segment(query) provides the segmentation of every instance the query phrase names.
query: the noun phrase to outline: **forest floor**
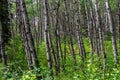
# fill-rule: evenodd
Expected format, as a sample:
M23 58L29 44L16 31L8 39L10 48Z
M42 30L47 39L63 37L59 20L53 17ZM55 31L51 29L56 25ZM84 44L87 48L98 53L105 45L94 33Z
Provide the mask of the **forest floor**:
M106 70L104 73L103 68L103 58L101 52L99 58L98 57L95 52L91 59L90 48L89 43L87 38L85 39L84 40L85 48L87 56L83 63L78 53L79 52L77 47L78 47L76 43L74 43L74 48L76 56L77 65L75 67L73 64L73 60L72 55L70 52L70 50L68 44L67 45L67 55L66 60L65 69L63 72L61 68L61 73L57 76L54 77L54 80L119 80L120 78L120 65L116 65L115 67L113 53L112 48L111 41L107 40L106 42L105 40L105 48L107 56L106 62L107 60L106 66ZM11 40L10 45L7 46L7 52L6 52L9 58L8 57L9 64L10 62L9 66L7 66L6 70L3 72L4 67L1 66L3 64L0 64L0 76L0 80L35 80L36 71L41 71L41 74L43 78L43 80L50 80L51 78L49 74L49 72L47 68L47 64L45 48L45 44L43 41L38 48L38 57L40 64L40 69L38 69L31 71L27 70L26 64L27 65L24 49L22 46L22 42L20 41L19 37L15 37L15 38ZM53 67L53 72L55 72L54 68ZM64 46L64 44L61 45ZM15 63L10 63L13 62Z

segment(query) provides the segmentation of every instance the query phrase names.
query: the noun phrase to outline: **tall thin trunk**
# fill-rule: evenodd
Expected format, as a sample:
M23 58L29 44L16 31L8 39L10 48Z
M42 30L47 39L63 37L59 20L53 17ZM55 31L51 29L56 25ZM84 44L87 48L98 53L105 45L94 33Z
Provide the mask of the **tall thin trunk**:
M3 65L6 66L7 66L7 56L5 52L5 44L8 43L8 42L9 38L8 40L9 32L9 25L8 27L9 23L8 25L9 19L8 13L9 15L8 10L8 1L6 0L1 0L0 3L0 54L2 58Z
M28 47L29 45L30 52L32 56L33 62L36 67L39 67L39 65L36 52L35 50L34 41L31 33L29 20L28 17L26 9L26 6L24 0L20 0L20 6L22 13L21 15L23 20L25 32L26 36L28 40Z
M72 55L73 59L74 66L76 66L77 65L75 52L73 46L72 33L72 22L70 22L68 13L67 2L68 1L64 0L64 4L65 14L66 26L69 26L66 28L66 32L68 28L69 38L69 42Z
M72 55L74 63L74 66L78 65L77 64L76 59L76 55L74 49L72 37L72 23L70 24L71 23L67 23L70 25L69 28L69 42Z
M64 66L63 61L63 53L61 48L60 37L60 31L59 18L59 10L60 4L60 0L57 2L57 6L55 12L55 24L56 30L55 28L56 36L56 43L58 47L58 51L59 55L58 53L60 60L60 64L63 70Z
M104 78L105 78L106 64L106 56L104 44L103 33L103 25L101 19L100 11L98 7L98 0L95 0L95 5L96 19L96 25L99 29L99 33L100 41L101 45L100 43L101 47L101 49L103 57L103 64Z
M93 54L93 42L91 33L92 31L91 32L90 20L90 16L88 10L87 4L86 0L84 0L85 7L86 15L87 22L88 32L88 36L90 44L90 50L92 56Z
M29 49L27 45L28 45L27 40L25 34L24 28L23 27L23 23L21 19L21 15L20 6L19 2L20 4L19 0L17 0L16 3L16 9L17 17L17 21L18 27L16 25L17 29L19 27L19 29L21 36L23 40L23 44L24 42L23 46L24 44L26 54L28 65L29 70L32 70L33 69L32 62L32 58L30 53L28 49Z
M81 15L80 8L79 10L79 5L78 4L80 3L75 0L73 0L74 5L73 3L74 10L73 8L73 10L75 15L74 16L74 21L72 22L76 22L74 24L76 28L77 42L78 40L79 53L80 54L83 61L84 61L84 59L86 56L84 45L82 37L82 30L81 32L82 29L81 22L80 18L82 18Z
M111 9L109 4L109 0L105 0L106 8L108 15L109 22L110 30L111 34L112 44L114 55L114 59L116 64L118 64L118 55L116 42L115 29L113 23L113 19L111 13Z
M63 30L64 38L63 36L64 40L64 59L63 57L64 61L64 64L66 64L66 59L67 47L66 49L67 43L67 37L66 39L67 35L67 26L66 28L67 22L67 18L68 20L67 15L68 15L67 12L67 4L66 0L64 0L63 5L64 3L64 11L63 24Z
M47 0L43 0L44 14L44 27L45 29L44 34L44 38L46 46L46 52L48 64L49 71L50 69L52 72L52 68L51 55L50 51L49 38L48 40L49 36L48 38L49 30L49 21L48 8L48 1ZM52 73L51 71L51 75L52 77Z
M7 58L5 52L5 47L3 39L3 31L2 33L3 30L2 29L3 25L2 27L1 16L0 19L0 53L2 57L2 61L4 66L7 66Z
M11 11L11 5L10 4L11 0L7 0L8 2L8 7L9 17L9 21L11 22L9 22L11 34L12 38L14 35L14 30L13 23L12 18L13 20L13 15Z
M56 75L58 75L60 71L60 66L59 68L57 57L55 53L54 47L52 41L51 34L49 33L48 35L49 39L49 43L51 50L52 55L53 57L52 58L54 62L55 72L56 70Z
M28 55L27 58L30 54L32 58L32 62L35 68L39 68L39 64L36 51L35 50L34 40L33 39L30 27L30 25L27 12L26 7L25 1L23 0L18 0L15 2L19 1L19 4L18 2L20 9L21 14L20 12L20 17L22 20L22 25L24 26L20 26L23 28L21 28L23 32L24 35L23 36L24 40L23 38L24 42L24 43L28 43L26 44L27 48L24 46L26 50L27 53L28 51ZM41 76L36 76L37 80L40 80L41 78Z
M118 22L119 30L119 34L118 32L119 38L119 46L120 44L120 0L118 0L118 11L119 23Z

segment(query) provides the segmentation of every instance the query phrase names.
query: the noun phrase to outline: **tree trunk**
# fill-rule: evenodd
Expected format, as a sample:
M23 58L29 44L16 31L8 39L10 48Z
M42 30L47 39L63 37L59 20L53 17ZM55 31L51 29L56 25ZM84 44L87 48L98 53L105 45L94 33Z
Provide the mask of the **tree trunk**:
M118 11L119 23L118 22L119 30L119 34L118 32L119 38L119 46L120 44L120 0L118 0Z
M105 78L106 64L106 56L104 44L103 33L103 25L101 19L100 11L98 7L98 0L95 0L95 5L96 19L96 25L99 29L99 35L100 39L101 49L103 57L103 66L104 78Z
M0 54L2 57L2 61L4 66L7 66L7 58L5 52L5 47L3 39L3 31L2 33L3 30L2 29L3 25L2 27L1 16L0 19Z
M23 38L23 42L26 43L26 46L24 46L26 51L26 54L29 54L27 56L29 60L31 60L29 58L32 57L32 62L35 68L39 68L39 64L36 51L35 52L35 47L34 42L30 28L30 25L27 12L25 2L24 0L16 0L16 2L19 1L19 4L18 2L20 9L20 13L21 11L20 16L20 17L22 21L22 26L21 26ZM37 80L40 80L41 78L41 76L36 76Z
M112 37L111 36L112 41L112 45L114 54L114 59L116 64L118 64L118 55L116 42L115 29L113 23L113 19L111 15L111 11L109 3L109 0L107 0L105 1L106 7L106 8L108 15L109 23L111 35Z
M48 38L49 30L49 21L48 8L48 1L47 0L43 0L44 14L44 29L45 27L44 34L44 38L46 46L46 52L48 64L48 67L51 72L52 73L50 73L53 78L52 71L52 66L51 55L50 51L49 38L48 40L49 36Z
M6 0L1 0L0 3L0 54L2 57L2 61L4 66L7 66L7 57L5 53L5 45L8 43L10 35L10 29L8 25L9 25L9 18L8 14L9 16L8 9L8 1Z
M94 51L93 50L93 41L92 37L91 32L90 19L90 15L88 11L87 2L88 1L84 0L85 8L86 16L87 22L88 32L88 36L90 44L90 52L92 56L93 54Z

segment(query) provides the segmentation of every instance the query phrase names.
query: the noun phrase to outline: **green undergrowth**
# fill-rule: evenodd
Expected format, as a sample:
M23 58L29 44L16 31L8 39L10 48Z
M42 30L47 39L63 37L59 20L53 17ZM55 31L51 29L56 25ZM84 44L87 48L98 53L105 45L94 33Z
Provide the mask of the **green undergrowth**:
M66 53L67 57L66 60L65 69L63 72L61 68L61 73L57 76L54 77L54 80L118 80L120 79L119 74L120 76L120 65L116 65L115 67L113 53L112 49L112 45L110 40L105 41L105 48L107 56L107 60L106 69L105 75L104 76L103 67L103 60L102 53L100 53L100 57L98 58L95 52L91 58L91 56L89 42L87 38L85 38L83 39L86 52L87 56L85 60L83 61L81 61L81 57L79 56L79 52L77 43L74 42L74 48L76 56L77 65L75 66L74 67L73 60L69 45L67 42L66 47ZM52 80L50 76L50 72L47 67L46 53L45 42L40 43L39 47L38 48L38 57L40 64L40 68L36 68L35 70L29 71L27 65L27 61L24 49L22 43L22 42L19 35L11 39L11 40L9 44L6 48L6 50L8 61L8 67L3 67L1 62L0 64L0 80L36 80L35 77L37 75L43 76L42 77L43 79L41 80ZM64 53L64 43L61 44L62 50ZM118 48L118 52L120 52L119 50ZM53 66L53 70L54 72L54 68ZM41 73L38 73L39 72Z

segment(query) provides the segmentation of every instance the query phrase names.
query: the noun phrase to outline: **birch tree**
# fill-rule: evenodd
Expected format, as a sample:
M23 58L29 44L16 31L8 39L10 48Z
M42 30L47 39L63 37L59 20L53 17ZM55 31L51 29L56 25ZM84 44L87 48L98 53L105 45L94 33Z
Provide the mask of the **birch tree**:
M27 57L29 61L30 56L32 60L32 64L30 65L34 65L35 68L33 69L38 68L39 68L39 64L36 51L35 52L35 47L34 42L30 28L30 25L28 17L28 13L27 13L25 1L23 0L17 0L16 3L18 1L19 2L18 5L19 3L20 14L20 18L22 21L22 26L20 26L21 28L22 33L23 37L22 35L23 41L26 45L24 46L26 51L26 54L28 54ZM36 76L37 80L40 80L41 78L41 76Z
M118 64L118 54L116 42L115 29L113 23L113 19L111 14L111 10L109 2L109 0L105 0L106 8L106 9L108 16L110 29L111 34L112 38L111 36L113 50L114 54L114 59L116 64Z
M49 21L48 8L48 1L47 0L43 0L44 14L44 30L45 28L44 33L44 37L46 48L46 52L48 64L48 67L51 72L50 74L51 74L52 77L52 66L51 55L50 51L49 38L48 40L49 36L48 38L49 34L48 36L49 32Z
M103 68L104 76L105 78L106 65L106 55L104 43L103 32L103 24L101 20L100 9L99 7L101 6L98 5L99 1L97 0L95 0L95 5L96 19L96 25L99 29L99 35L100 41L100 45L103 57Z

